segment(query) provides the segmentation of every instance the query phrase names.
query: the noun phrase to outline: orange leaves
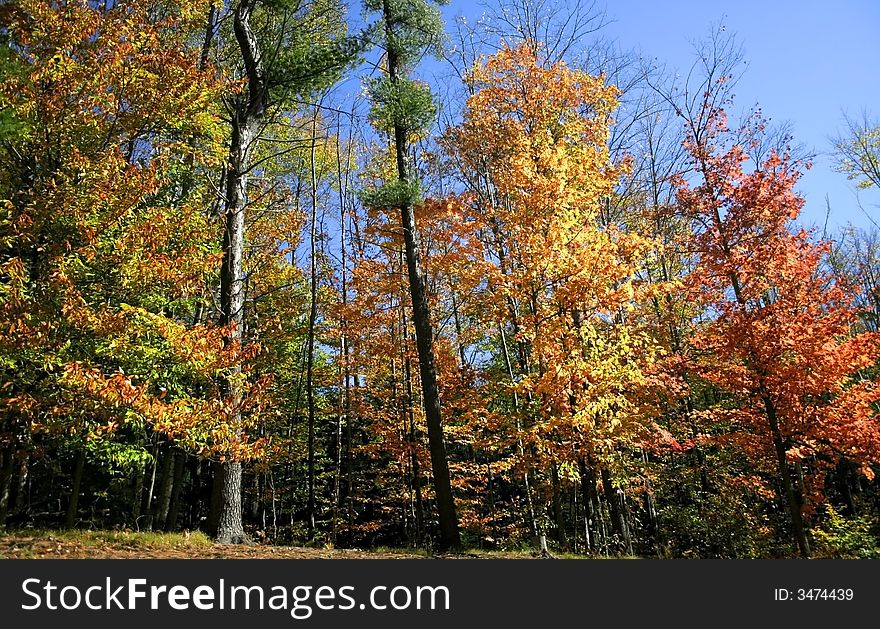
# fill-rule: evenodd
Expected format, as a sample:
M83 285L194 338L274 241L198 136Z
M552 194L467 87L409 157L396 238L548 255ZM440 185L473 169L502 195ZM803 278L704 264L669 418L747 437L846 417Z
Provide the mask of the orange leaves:
M771 429L777 424L790 460L812 460L819 455L835 460L842 455L861 463L880 462L880 428L874 408L877 397L873 383L858 372L880 360L880 337L875 334L851 335L851 325L857 320L850 293L822 272L822 260L828 249L827 243L814 244L806 232L791 233L788 222L797 216L804 201L792 191L798 178L797 164L786 155L773 154L751 174L742 171L743 153L739 146L722 149L724 139L720 132L713 137L718 144L689 148L701 167L702 180L696 187L680 186L678 203L696 224L705 226L691 238L691 248L696 254L696 267L687 279L691 292L712 315L690 343L699 353L689 369L737 399L738 409L730 414L735 430L753 433L740 444L755 457L772 459Z
M0 242L9 259L3 265L13 281L0 287L0 367L17 389L32 390L36 408L28 413L29 429L88 436L93 439L131 439L130 422L184 441L195 450L211 446L207 426L225 415L227 402L211 392L210 377L243 353L239 346L223 344L220 331L192 325L193 311L212 291L209 283L217 267L218 228L208 212L214 193L203 179L204 167L217 165L223 146L217 105L224 86L213 68L200 68L193 27L202 32L208 2L184 0L159 6L151 0L134 0L109 6L81 2L57 3L41 0L16 0L3 6L14 71L0 88L0 108L8 109L25 128L3 145L4 170L0 175Z
M602 212L624 167L612 165L607 148L611 112L616 105L617 89L604 83L604 78L573 70L563 64L543 65L539 48L527 44L502 50L470 73L475 92L468 101L462 123L446 133L444 144L453 155L470 189L446 201L426 202L425 214L439 217L446 208L446 224L438 243L450 242L450 247L428 250L428 268L447 281L460 317L476 327L454 336L495 350L494 361L507 363L503 372L480 372L478 396L486 408L513 397L515 403L472 424L484 437L478 440L499 453L519 442L525 448L513 457L526 466L574 462L587 455L609 462L618 450L642 442L652 430L658 405L649 399L660 386L655 370L657 344L628 320L628 314L647 298L646 286L635 282L637 260L654 245L628 230L607 224ZM448 299L438 298L442 310L450 306Z
M568 69L562 62L545 69L539 62L539 53L532 44L524 44L514 48L505 47L472 71L471 78L480 89L468 99L463 123L449 132L447 141L455 146L466 169L489 177L501 202L508 196L513 203L529 205L538 220L556 207L579 206L584 209L609 190L617 175L610 164L606 147L610 113L616 105L617 88L604 85L604 79ZM588 117L581 114L586 108L593 113ZM497 203L500 211L504 203Z

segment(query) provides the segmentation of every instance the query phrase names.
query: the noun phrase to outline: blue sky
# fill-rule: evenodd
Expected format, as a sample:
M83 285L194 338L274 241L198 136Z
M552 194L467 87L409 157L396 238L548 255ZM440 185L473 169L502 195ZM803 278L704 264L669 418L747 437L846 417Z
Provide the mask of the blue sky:
M605 8L610 23L599 33L618 42L623 49L640 51L645 57L656 57L671 70L688 71L694 60L693 42L708 35L711 24L723 23L727 32L734 33L744 49L747 67L736 89L734 115L759 103L766 117L791 123L796 142L817 153L813 166L800 180L799 189L807 201L801 223L822 225L825 221L827 195L831 205L830 230L849 223L866 227L871 221L858 207L854 188L844 175L834 172L828 153L831 146L829 138L843 127L843 112L859 117L864 109L874 118L880 118L880 70L878 64L880 29L880 0L740 0L734 3L709 0L598 0L597 5ZM460 14L474 19L486 9L474 2L455 0L443 10L448 19ZM860 191L861 206L880 224L880 190ZM488 0L488 5L497 5L497 0Z

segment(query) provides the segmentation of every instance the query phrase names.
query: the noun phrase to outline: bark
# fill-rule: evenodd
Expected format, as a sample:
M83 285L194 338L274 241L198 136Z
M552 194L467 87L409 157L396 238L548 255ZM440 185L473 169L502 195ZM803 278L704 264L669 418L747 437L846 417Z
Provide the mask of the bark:
M234 12L233 31L240 50L247 77L247 93L237 101L232 123L229 161L226 185L225 222L221 276L220 323L231 327L225 340L227 346L244 345L244 311L245 299L243 262L245 235L245 215L248 201L247 194L249 153L261 126L268 100L268 88L257 40L250 24L251 15L255 7L255 0L241 0ZM241 501L241 462L230 458L224 464L223 474L219 475L222 484L217 490L221 499L217 522L216 540L221 543L241 543L246 541L242 520ZM239 432L242 418L240 410L241 392L235 382L243 367L239 363L229 369L226 377L221 379L221 393L230 403L229 424Z
M585 549L588 554L597 547L596 542L596 535L594 531L595 521L596 516L594 510L593 495L595 492L595 480L583 459L579 460L579 472L581 484L581 491L582 501L584 508L584 527Z
M181 492L182 494L185 467L187 456L185 452L181 451L176 451L174 455L173 478L173 485L168 512L163 525L164 531L174 531L178 520Z
M163 451L160 478L160 487L154 520L154 524L157 529L164 530L167 517L170 509L171 495L174 481L173 474L174 453L170 448L166 446Z
M489 505L490 518L492 522L493 529L497 528L496 518L495 501L494 492L495 494L494 485L494 479L490 462L486 462L487 478L487 494Z
M0 452L0 532L6 531L6 521L9 510L10 498L14 465L15 454L15 450L14 446L10 444Z
M610 474L607 468L602 468L601 473L602 482L606 500L609 506L612 523L612 529L622 542L625 552L629 555L633 555L632 541L626 517L626 509L623 499L623 492L618 488L614 487Z
M553 463L551 470L552 492L553 490L552 503L553 515L555 527L556 539L561 548L567 547L568 541L565 528L565 524L562 503L561 488L557 465Z
M412 381L412 372L410 360L406 358L405 365L406 404L408 415L408 437L410 448L412 475L412 488L415 498L415 510L416 530L415 541L417 545L421 543L424 533L424 509L422 497L421 472L418 454L419 442L417 438L415 427L415 419L413 410L414 396Z
M459 312L459 306L454 291L450 290L454 318L454 322L456 333L456 339L460 363L460 367L463 376L465 368L468 364L466 358L465 348L462 339L463 339L462 328Z
M145 519L143 530L150 531L153 529L153 519L154 513L152 504L154 495L159 453L158 443L153 448L152 466L151 467L148 488L142 497L141 512Z
M196 457L191 457L189 466L190 489L186 496L189 507L186 511L185 517L186 527L190 529L195 529L199 527L207 504L210 513L210 487L206 480L209 463Z
M207 18L205 32L200 54L199 68L202 70L206 69L208 64L208 58L215 34L217 13L216 5L212 3L209 8L209 12Z
M334 499L333 540L335 545L338 528L338 521L342 498L343 424L346 430L346 458L348 475L346 481L346 494L350 496L351 488L350 423L350 397L351 377L349 364L348 327L344 314L340 321L340 359L342 383L340 411L336 434L337 442ZM345 198L347 186L347 176L343 180L342 171L342 159L338 144L341 133L341 119L337 127L337 149L336 153L340 219L341 298L343 313L347 308L347 246L346 205ZM352 139L349 136L347 165L351 161ZM351 523L351 512L349 508L349 526ZM351 124L348 132L351 134Z
M311 205L310 228L310 304L308 322L307 345L306 392L308 410L307 441L308 470L307 474L308 492L306 512L308 538L313 540L315 533L316 502L315 491L315 417L314 375L315 329L317 314L317 294L318 290L316 250L317 198L316 154L317 118L317 108L312 117L312 130L310 160L310 195Z
M139 521L142 510L142 506L144 483L144 466L138 465L133 475L131 482L131 490L132 494L131 498L132 506L132 522L136 530L139 528Z
M17 515L27 512L29 505L28 481L30 472L30 456L25 456L19 459L17 479L12 485L8 508L13 513Z
M801 502L795 490L787 460L787 450L778 423L775 406L769 396L764 395L763 399L776 455L778 470L782 483L785 502L789 512L793 538L801 556L807 558L811 555L811 551L801 511Z
M215 460L211 465L211 492L209 502L209 511L206 523L206 531L211 537L216 537L219 531L219 525L223 508L223 492L224 482L223 478L226 466Z
M250 494L249 511L249 515L252 520L256 520L261 518L265 519L265 510L263 507L261 479L261 474L255 473L253 476L253 480L252 493ZM262 529L265 534L265 527Z
M74 469L72 479L71 494L66 515L65 526L68 529L72 529L76 525L79 496L85 461L85 448L81 447L77 452L74 464Z
M461 547L461 543L456 510L451 484L442 424L442 416L433 344L433 335L425 284L421 269L420 250L420 238L411 204L404 204L400 209L413 314L412 319L415 328L423 399L425 410L430 454L440 530L439 548L444 549L456 549ZM406 161L407 145L406 130L399 125L394 126L395 154L399 180L406 181L409 177ZM389 76L392 82L398 82L399 61L392 47L387 54ZM383 4L383 11L389 39L393 37L390 26L391 16L387 0Z
M224 465L221 495L223 507L220 511L216 541L221 544L241 544L249 541L244 531L241 517L242 479L242 467L240 462L234 461Z

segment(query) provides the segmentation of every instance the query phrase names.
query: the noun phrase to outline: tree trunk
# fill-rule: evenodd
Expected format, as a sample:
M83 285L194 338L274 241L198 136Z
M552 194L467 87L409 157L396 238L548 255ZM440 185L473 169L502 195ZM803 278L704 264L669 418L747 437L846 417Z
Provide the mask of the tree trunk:
M581 494L584 511L584 528L585 550L588 554L596 548L596 536L593 529L595 518L592 496L596 489L590 487L591 481L594 483L591 473L588 469L584 460L580 458L579 463L579 472L581 484Z
M224 507L223 500L224 477L226 466L218 461L211 462L211 490L209 502L209 510L206 525L206 532L211 536L216 538L219 530L221 515Z
M224 465L221 499L223 507L220 511L216 541L221 544L241 544L249 541L244 531L241 515L242 495L242 467L240 462L234 461Z
M142 511L142 507L144 483L144 467L139 464L135 469L131 483L132 523L137 531L139 529L139 521Z
M405 381L406 403L408 418L408 439L410 447L410 451L412 474L412 488L415 498L415 510L416 532L415 539L416 545L421 544L424 534L424 509L422 497L421 472L418 451L420 444L416 434L414 410L414 394L412 380L412 372L410 360L407 356L404 363L405 367Z
M77 518L78 503L85 461L85 448L84 444L77 451L74 468L70 498L66 515L65 527L68 529L74 528Z
M181 492L182 494L185 466L187 456L185 452L177 450L174 455L173 480L173 486L170 498L170 503L167 515L164 521L164 531L175 531L178 518Z
M601 473L603 488L610 512L612 521L612 528L614 533L618 535L623 545L625 552L629 555L633 554L632 542L630 533L626 518L626 510L623 501L623 496L622 491L618 488L614 487L609 471L603 467Z
M248 201L247 194L249 153L255 140L265 112L268 96L267 82L256 37L251 28L250 19L256 0L241 0L234 12L233 29L242 57L247 77L247 91L237 102L233 118L227 179L226 184L225 223L221 275L220 324L231 327L224 341L227 346L244 345L244 315L245 299L243 262L245 235L245 215ZM241 501L242 463L230 456L224 463L222 486L219 490L221 505L217 520L217 541L221 543L241 543L246 541L242 520ZM225 377L221 378L221 393L229 402L228 421L235 431L241 431L241 393L236 381L243 368L240 362L230 368Z
M412 205L408 203L400 207L411 300L413 313L412 318L415 329L424 407L425 411L440 530L439 548L444 549L458 549L461 545L456 509L451 484L445 443L443 433L441 407L433 345L433 334L424 279L422 275L420 255L420 240ZM407 145L406 130L395 123L394 138L398 177L401 182L410 180L406 163ZM389 76L392 83L398 83L399 61L393 47L389 47L387 56ZM383 4L383 11L389 38L393 38L390 9L386 0Z
M17 479L12 485L8 508L12 512L18 515L27 512L29 506L28 483L30 464L30 455L22 457L19 461Z
M155 529L165 530L165 523L170 509L171 495L174 481L173 474L174 452L167 444L163 452L162 456L160 489L157 501L156 514L154 518Z
M315 109L312 119L312 130L310 160L310 197L311 205L310 228L310 304L308 322L307 345L306 392L308 410L307 441L308 470L307 474L308 492L306 513L308 540L314 539L316 510L315 483L315 420L314 373L315 329L317 314L317 294L318 290L316 250L317 196L316 154L317 118L317 109Z
M15 454L15 449L14 445L10 444L0 452L0 532L6 531L6 522L9 510Z
M348 335L348 323L344 313L340 320L340 343L339 360L341 368L341 380L342 384L339 417L336 434L337 441L334 495L333 540L335 545L338 531L338 521L342 498L343 423L346 428L346 459L349 472L351 468L350 439L350 378ZM337 121L337 132L336 136L337 148L336 152L340 221L341 300L343 314L347 308L347 255L346 194L348 179L348 170L344 179L342 175L342 160L339 142L341 135L341 116ZM346 164L351 162L351 125L349 125L349 140L347 145L348 157ZM350 472L347 480L346 495L350 494Z
M564 549L568 546L568 541L565 528L565 524L562 503L561 488L558 470L558 466L554 463L551 467L551 471L552 493L553 491L552 501L553 517L555 526L556 540L560 547Z
M154 444L153 448L152 463L149 480L148 488L142 497L141 512L145 520L143 531L153 531L154 513L153 500L155 488L159 458L159 448L158 444Z
M211 488L206 481L208 467L210 463L193 456L190 460L189 468L190 488L187 494L188 509L186 509L185 520L187 528L194 530L199 528L206 505L210 516L210 492Z
M765 395L763 399L776 455L778 472L782 483L784 494L783 498L786 503L791 521L792 533L795 543L801 556L808 559L811 552L801 511L800 501L794 489L787 459L787 453L783 438L779 429L775 406L769 396Z

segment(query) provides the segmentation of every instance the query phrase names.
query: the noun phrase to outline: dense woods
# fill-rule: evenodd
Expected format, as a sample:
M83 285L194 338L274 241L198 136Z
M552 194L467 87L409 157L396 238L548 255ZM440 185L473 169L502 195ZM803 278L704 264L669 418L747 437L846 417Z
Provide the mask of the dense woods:
M880 370L880 235L853 227L832 234L804 226L797 184L810 159L789 134L756 111L734 120L734 91L741 54L734 35L713 28L698 47L687 78L665 72L601 38L601 15L580 3L559 10L543 0L516 0L490 20L444 22L441 4L425 0L101 0L6 0L0 11L0 527L203 530L220 542L490 549L533 548L598 556L701 557L880 557ZM863 188L880 185L880 127L868 118L848 120L834 144L840 172Z

